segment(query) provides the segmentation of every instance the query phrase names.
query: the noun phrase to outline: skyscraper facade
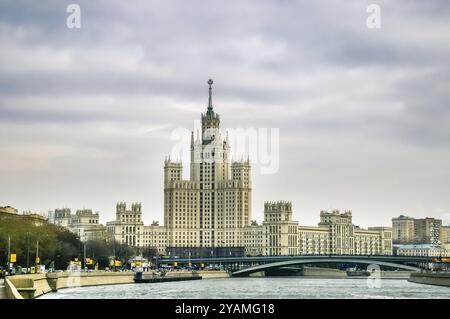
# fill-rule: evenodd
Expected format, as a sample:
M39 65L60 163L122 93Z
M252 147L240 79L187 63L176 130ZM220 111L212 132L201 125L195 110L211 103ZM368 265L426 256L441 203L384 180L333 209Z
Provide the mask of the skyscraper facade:
M164 162L164 223L167 229L167 246L172 247L238 247L244 245L243 228L251 224L251 166L249 160L230 162L230 143L227 135L223 138L220 128L220 116L213 110L212 95L212 87L213 81L209 79L209 98L206 113L201 115L201 132L191 133L190 158L190 180L183 180L183 168L182 163L173 161L168 157Z

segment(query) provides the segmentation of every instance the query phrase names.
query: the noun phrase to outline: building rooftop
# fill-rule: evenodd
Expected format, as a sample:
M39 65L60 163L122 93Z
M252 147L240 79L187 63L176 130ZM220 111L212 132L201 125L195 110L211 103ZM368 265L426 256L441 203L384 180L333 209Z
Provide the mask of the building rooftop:
M442 248L438 245L432 244L395 244L392 246L396 248L409 249L425 249Z

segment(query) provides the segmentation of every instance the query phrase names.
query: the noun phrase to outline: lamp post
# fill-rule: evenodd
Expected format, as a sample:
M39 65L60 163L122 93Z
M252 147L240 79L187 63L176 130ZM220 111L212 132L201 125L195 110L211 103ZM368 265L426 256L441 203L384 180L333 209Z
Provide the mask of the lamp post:
M27 267L27 273L31 272L30 271L29 267L29 263L30 247L30 240L29 236L30 234L31 233L27 232L27 265L26 263Z
M156 255L157 256L153 256L153 258L155 261L155 269L158 270L158 256Z
M8 251L7 264L7 268L6 268L9 275L10 270L10 266L11 250L11 242L10 235L8 235ZM5 274L5 279L6 277L6 272Z
M83 255L83 270L86 271L86 243L83 243L84 247L83 252L84 250Z
M116 260L116 255L115 244L115 240L114 238L113 245L113 269L115 273L116 269L115 262Z
M189 252L189 257L188 266L191 267L192 267L191 260L191 251L189 247L189 251L188 254Z
M37 238L36 243L36 248L35 263L34 262L35 266L35 273L38 273L38 267L40 263L39 252L39 241Z

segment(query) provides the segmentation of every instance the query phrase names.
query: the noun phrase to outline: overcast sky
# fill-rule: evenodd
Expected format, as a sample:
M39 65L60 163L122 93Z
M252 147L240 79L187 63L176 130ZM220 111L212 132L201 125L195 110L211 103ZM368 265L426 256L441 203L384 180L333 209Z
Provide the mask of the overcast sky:
M175 145L170 133L177 128L192 129L207 105L207 78L214 78L214 108L221 116L222 128L279 128L279 171L274 174L261 174L259 162L253 163L253 218L262 221L264 200L289 200L293 202L294 218L304 225L316 225L321 209L352 209L355 224L363 226L390 225L392 217L405 214L417 217L434 216L450 222L450 9L448 1L330 1L190 1L36 1L0 0L0 206L10 205L19 209L45 212L59 207L90 208L101 213L101 223L114 219L116 201L142 202L144 221L163 220L163 160ZM81 8L81 29L69 29L66 25L66 6L77 2ZM370 29L366 27L367 7L371 2L381 5L381 29ZM189 177L186 165L185 178Z

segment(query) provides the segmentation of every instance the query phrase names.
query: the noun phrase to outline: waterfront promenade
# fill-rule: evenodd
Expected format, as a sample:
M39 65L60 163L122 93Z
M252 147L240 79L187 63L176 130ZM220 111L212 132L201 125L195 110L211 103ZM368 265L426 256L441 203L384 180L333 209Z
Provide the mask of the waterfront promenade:
M96 272L64 272L40 274L33 274L19 275L7 277L5 284L6 288L6 297L10 299L21 299L20 297L27 299L35 298L52 291L57 291L64 288L103 285L121 284L132 283L134 276L134 272L108 272L98 271Z

